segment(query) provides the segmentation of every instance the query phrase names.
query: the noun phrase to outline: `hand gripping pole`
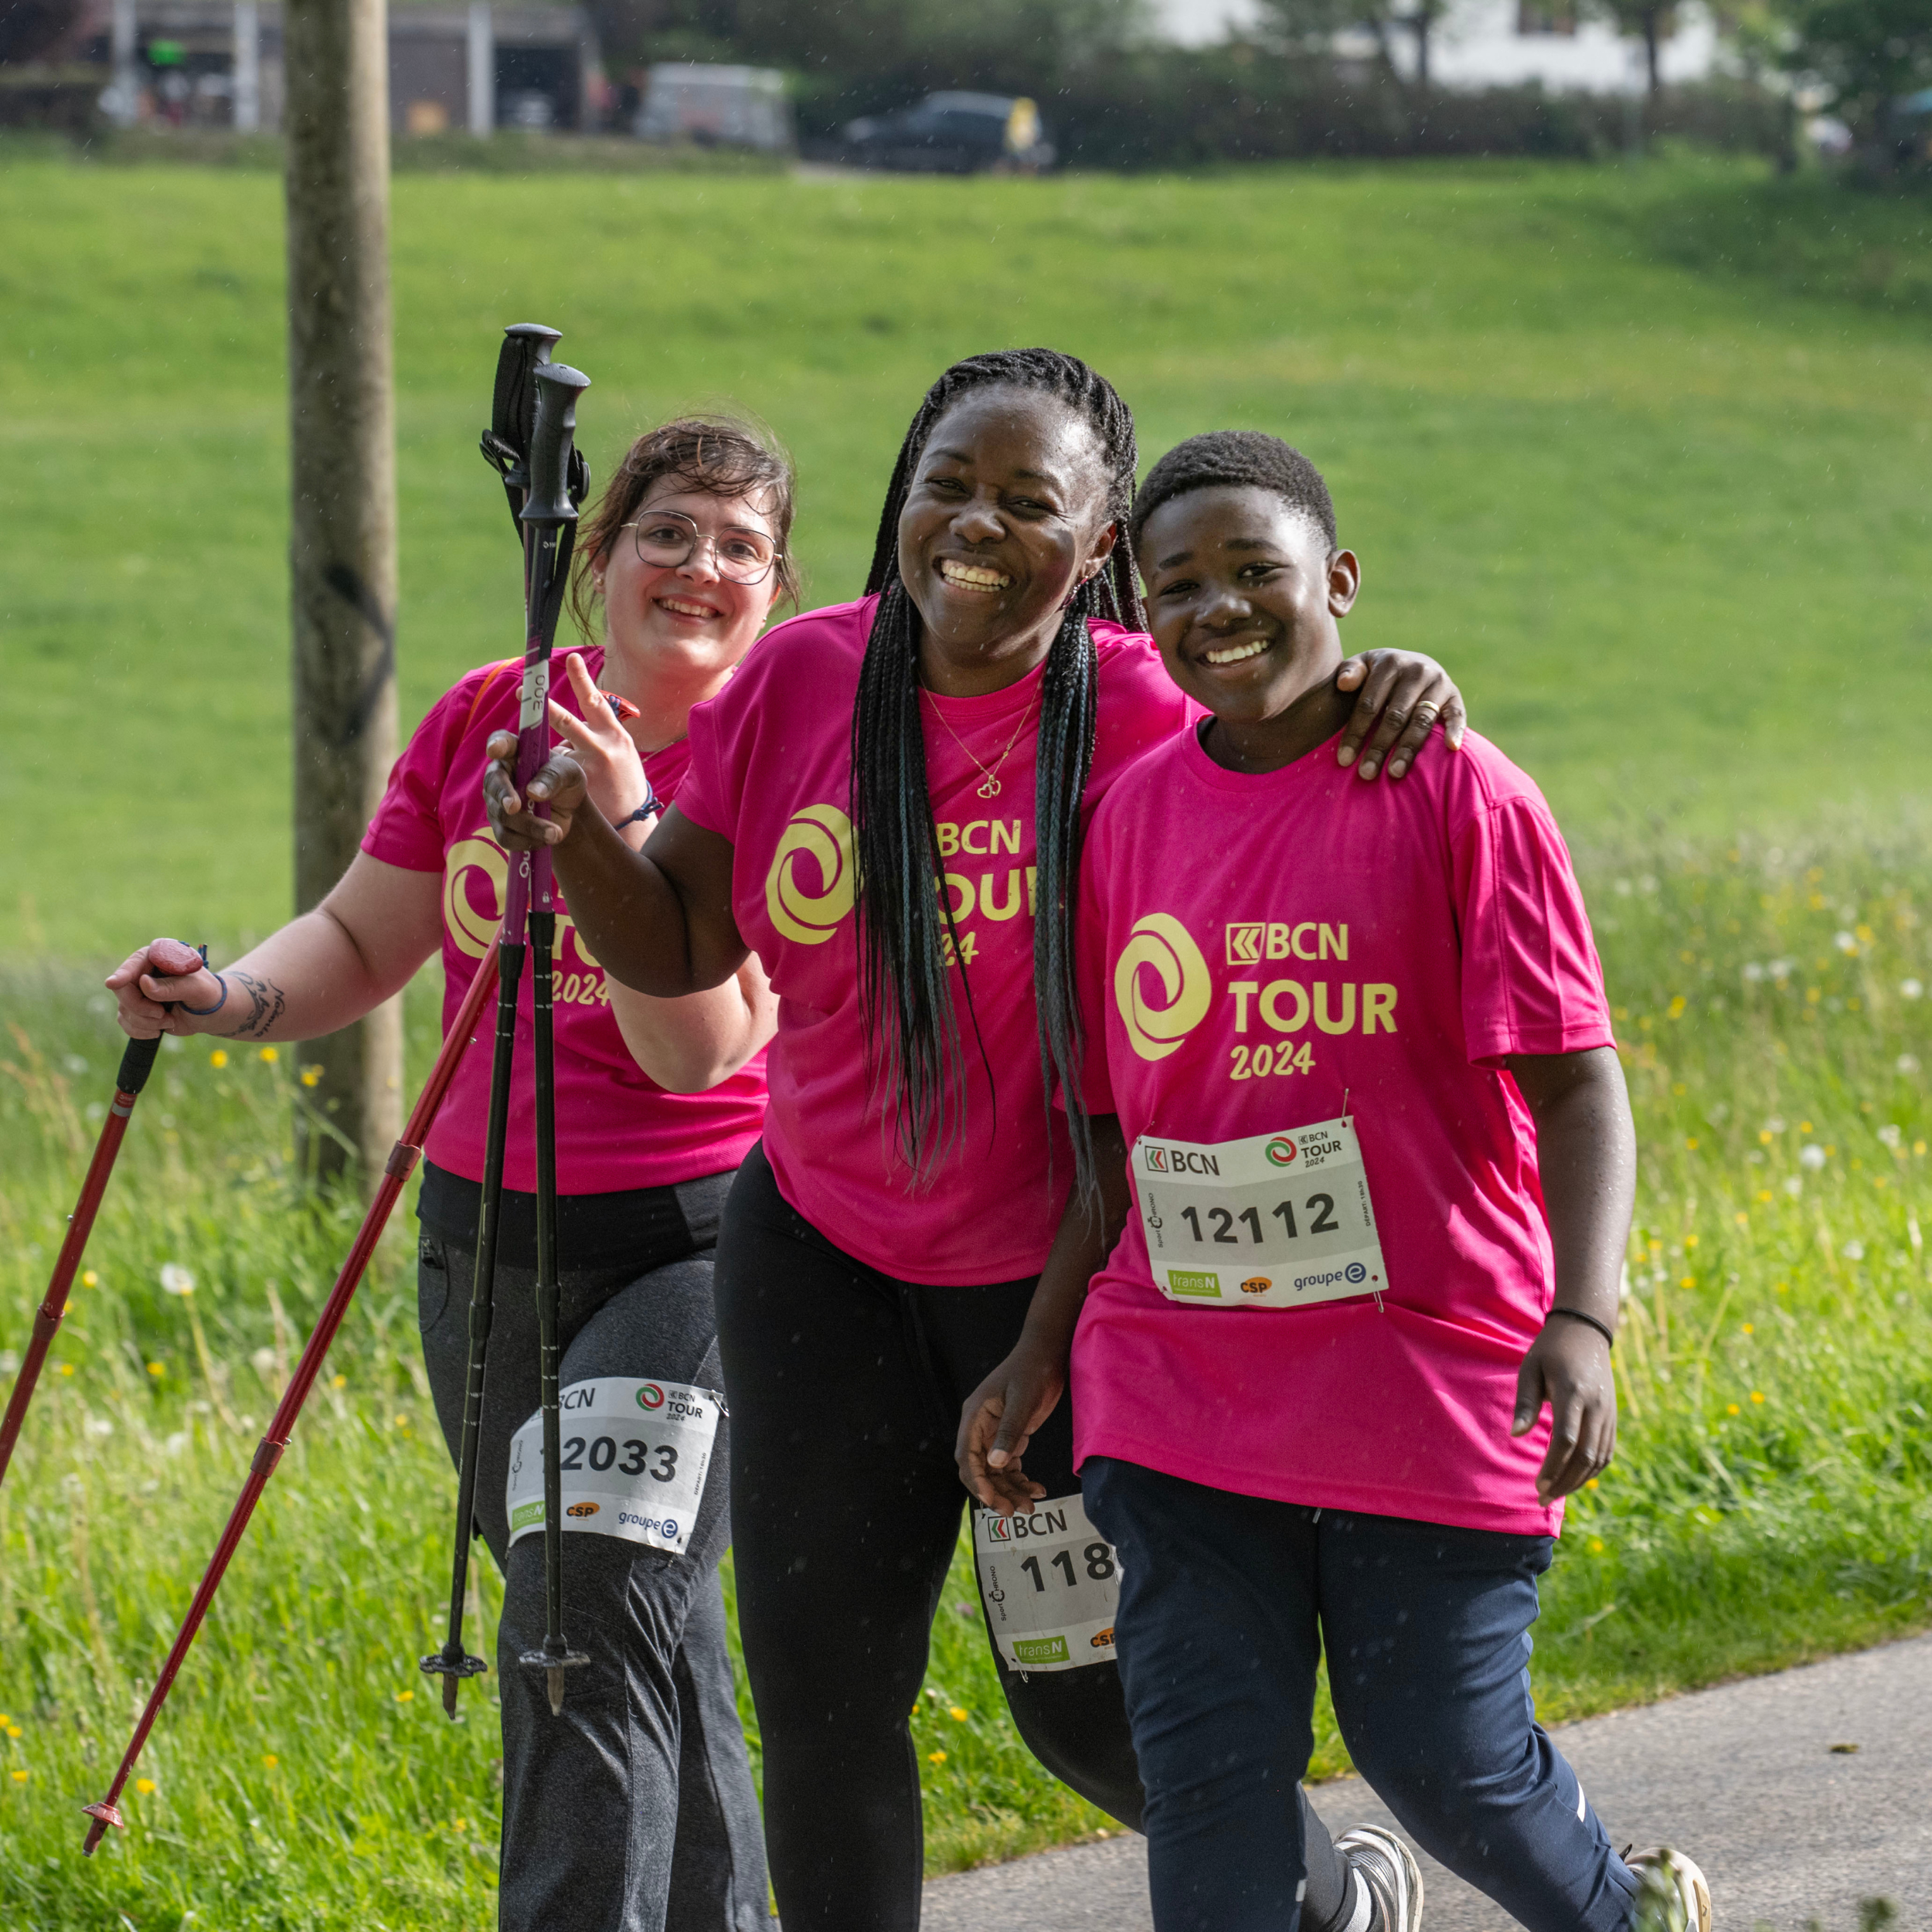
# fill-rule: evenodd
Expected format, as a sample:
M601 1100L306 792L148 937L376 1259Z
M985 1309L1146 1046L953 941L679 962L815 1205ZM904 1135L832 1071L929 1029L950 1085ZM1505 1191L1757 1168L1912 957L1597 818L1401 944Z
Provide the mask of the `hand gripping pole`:
M83 1850L91 1855L108 1827L124 1825L117 1801L216 1595L257 1504L289 1441L295 1424L403 1187L420 1157L423 1144L449 1089L478 1018L497 980L494 947L479 966L417 1104L386 1163L383 1175L299 1362L253 1458L249 1474L106 1795L83 1810L92 1818Z

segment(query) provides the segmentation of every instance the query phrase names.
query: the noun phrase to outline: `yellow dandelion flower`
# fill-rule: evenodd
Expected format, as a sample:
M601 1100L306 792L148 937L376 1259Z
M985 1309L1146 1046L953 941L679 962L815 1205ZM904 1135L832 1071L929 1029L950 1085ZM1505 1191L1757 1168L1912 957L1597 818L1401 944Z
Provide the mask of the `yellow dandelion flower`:
M223 1068L228 1064L229 1056L226 1050L217 1048L209 1054L209 1064L217 1070Z
M1696 1151L1699 1145L1698 1138L1692 1137L1687 1138L1685 1144L1688 1151Z
M165 1376L165 1365L158 1362L149 1362L146 1366L147 1372L152 1377L159 1379Z
M1738 1211L1734 1215L1733 1218L1736 1225L1741 1228L1749 1228L1749 1217L1747 1213L1743 1211Z
M274 1753L264 1754L261 1762L266 1768L274 1769L279 1765L279 1757Z
M1788 1291L1788 1284L1782 1281L1774 1284L1775 1291L1782 1294Z
M5 1728L10 1726L12 1721L9 1714L0 1712L0 1728Z
M136 1780L136 1787L138 1793L142 1795L151 1794L157 1788L155 1781L144 1777Z
M59 1372L64 1376L71 1376L75 1372L74 1365L64 1362L60 1365Z
M1736 1416L1742 1413L1739 1404L1733 1403L1727 1405L1726 1410L1727 1415Z
M1694 1275L1686 1274L1680 1278L1679 1286L1685 1288L1692 1288L1696 1285L1696 1279Z
M1747 1322L1743 1325L1742 1332L1747 1336L1754 1334L1754 1324Z
M948 1755L944 1750L936 1750L928 1754L928 1761L936 1765L942 1764L946 1761Z
M1685 1246L1687 1250L1694 1249L1699 1245L1699 1237L1695 1233L1686 1236L1685 1241Z
M956 1722L964 1722L968 1719L969 1713L965 1708L955 1705L949 1707L949 1716Z
M19 1726L9 1724L7 1727L7 1734L12 1739L16 1740L23 1735L22 1729Z
M338 1373L332 1377L331 1384L332 1387L338 1390L346 1386L347 1378L345 1374Z
M1753 1390L1750 1395L1750 1400L1755 1404L1763 1404L1767 1399L1761 1392Z
M81 1284L83 1287L90 1288L98 1285L98 1275L94 1270L84 1270L81 1276Z
M1599 1480L1595 1478L1587 1479L1584 1486L1587 1490L1594 1491L1599 1488Z
M274 1065L279 1061L279 1051L274 1046L264 1046L259 1049L258 1058L263 1063Z
M11 1774L12 1780L18 1784L26 1784L29 1780L29 1774L28 1770L22 1768L14 1770Z
M1770 1190L1759 1190L1756 1198L1760 1203L1769 1203L1774 1199Z
M1592 1537L1588 1541L1587 1546L1591 1553L1602 1553L1606 1546L1601 1538Z
M321 1064L304 1066L300 1074L301 1083L305 1087L311 1088L318 1083L324 1070Z
M1760 1145L1770 1145L1774 1138L1769 1130L1760 1130L1758 1137Z
M463 1818L458 1818L452 1821L454 1829L459 1833L467 1832L468 1826L468 1820Z

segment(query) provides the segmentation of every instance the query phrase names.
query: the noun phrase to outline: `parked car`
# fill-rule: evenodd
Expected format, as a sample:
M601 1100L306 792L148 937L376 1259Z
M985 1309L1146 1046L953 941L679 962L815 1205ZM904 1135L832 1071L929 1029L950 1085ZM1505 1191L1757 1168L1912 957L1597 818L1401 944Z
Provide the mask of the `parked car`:
M777 152L789 151L794 144L791 111L781 72L742 66L660 63L651 66L644 99L634 124L634 132L643 140L665 142L685 141Z
M845 130L845 157L855 165L900 171L966 174L985 171L1038 173L1051 166L1056 155L1032 100L962 91L933 93L917 105L888 114L855 120Z

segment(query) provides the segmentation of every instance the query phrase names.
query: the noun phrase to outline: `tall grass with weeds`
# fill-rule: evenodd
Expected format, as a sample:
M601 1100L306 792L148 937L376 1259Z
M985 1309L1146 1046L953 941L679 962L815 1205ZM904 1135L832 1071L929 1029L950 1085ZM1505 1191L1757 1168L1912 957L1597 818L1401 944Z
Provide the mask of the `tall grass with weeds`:
M80 1806L102 1792L355 1226L356 1202L318 1193L297 1164L293 1110L317 1098L298 1054L198 1041L165 1049L136 1119L0 1505L0 1917L7 1928L456 1932L492 1924L502 1765L490 1678L464 1689L464 1721L450 1727L414 1661L440 1642L452 1484L419 1359L408 1223L386 1242L130 1787L128 1829L83 1862ZM1577 1715L1871 1642L1932 1624L1932 1308L1926 1248L1932 869L1923 841L1842 832L1806 850L1737 844L1634 846L1585 866L1644 1149L1617 1371L1623 1430L1617 1462L1575 1505L1545 1593L1534 1673L1544 1716ZM22 1348L117 1064L119 1040L104 1001L52 976L8 983L0 1074L0 1363ZM946 1590L914 1732L927 1794L929 1867L947 1869L1107 1826L1036 1766L1004 1717L964 1561ZM472 1602L471 1647L493 1658L498 1580L485 1559ZM411 1002L411 1056L420 1072L434 1046L434 1004L426 988ZM1347 1768L1325 1704L1315 1772Z

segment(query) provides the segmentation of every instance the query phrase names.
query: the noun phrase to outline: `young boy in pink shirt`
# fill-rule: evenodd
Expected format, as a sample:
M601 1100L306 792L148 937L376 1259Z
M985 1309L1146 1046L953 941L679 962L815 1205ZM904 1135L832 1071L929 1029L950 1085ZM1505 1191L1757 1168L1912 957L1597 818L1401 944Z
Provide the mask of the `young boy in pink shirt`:
M992 1508L1031 1507L1022 1452L1072 1376L1085 1505L1122 1562L1116 1641L1147 1798L1150 1875L1158 1932L1293 1932L1304 1876L1294 1788L1308 1761L1317 1666L1325 1645L1336 1717L1357 1765L1419 1843L1536 1932L1622 1932L1648 1863L1676 1897L1689 1932L1709 1932L1709 1893L1697 1868L1673 1852L1618 1859L1571 1770L1535 1719L1526 1668L1538 1594L1568 1494L1608 1464L1616 1426L1610 1353L1634 1183L1634 1138L1589 925L1560 835L1536 786L1480 737L1420 759L1402 787L1357 786L1321 751L1345 722L1338 630L1360 583L1319 473L1277 438L1232 431L1183 443L1148 475L1131 518L1154 634L1175 683L1212 713L1134 766L1097 811L1081 870L1078 956L1100 1208L1070 1203L1017 1349L966 1404L959 1448L968 1485ZM1420 1883L1407 1850L1391 1836L1377 1916L1404 1932L1420 1919Z

